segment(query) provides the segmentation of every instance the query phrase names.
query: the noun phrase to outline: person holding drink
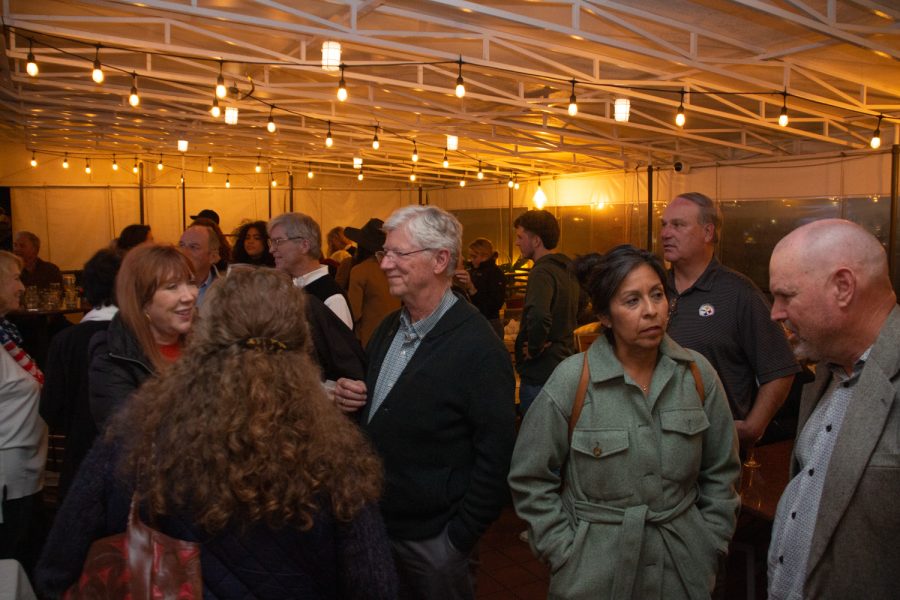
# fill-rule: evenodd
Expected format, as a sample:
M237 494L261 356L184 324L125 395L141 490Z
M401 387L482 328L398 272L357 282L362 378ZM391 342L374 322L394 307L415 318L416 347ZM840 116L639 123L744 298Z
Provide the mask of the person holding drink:
M496 264L497 255L490 240L483 238L477 238L470 244L468 253L469 261L465 269L457 269L454 275L454 280L456 284L466 291L472 304L484 315L500 338L504 338L504 328L499 312L505 301L506 279L503 273Z

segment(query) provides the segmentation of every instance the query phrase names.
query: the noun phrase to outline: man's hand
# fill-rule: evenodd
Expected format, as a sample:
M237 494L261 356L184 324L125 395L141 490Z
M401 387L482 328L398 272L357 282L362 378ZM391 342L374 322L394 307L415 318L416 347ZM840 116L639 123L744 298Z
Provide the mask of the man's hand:
M740 447L744 449L753 447L765 433L765 426L762 427L756 426L749 420L735 420L735 426L737 431Z
M364 381L345 378L341 378L337 380L334 390L334 400L339 409L346 413L350 413L355 412L365 406L367 399L367 389Z

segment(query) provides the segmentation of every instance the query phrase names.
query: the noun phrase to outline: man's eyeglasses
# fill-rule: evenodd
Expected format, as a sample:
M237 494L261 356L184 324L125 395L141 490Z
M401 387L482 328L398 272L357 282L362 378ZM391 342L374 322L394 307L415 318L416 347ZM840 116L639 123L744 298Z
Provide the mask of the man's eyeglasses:
M271 249L276 249L280 247L284 242L304 239L300 236L294 236L296 237L276 238L270 238L268 241L268 247Z
M375 256L379 263L380 263L386 258L396 261L402 258L425 251L434 250L433 248L424 248L407 252L401 252L393 250L376 251Z

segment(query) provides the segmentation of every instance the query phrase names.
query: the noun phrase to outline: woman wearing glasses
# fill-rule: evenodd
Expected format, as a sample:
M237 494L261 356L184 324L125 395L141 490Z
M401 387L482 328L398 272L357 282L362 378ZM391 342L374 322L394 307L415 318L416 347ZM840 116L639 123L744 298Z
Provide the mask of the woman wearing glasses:
M740 473L734 424L721 382L709 363L700 354L680 347L665 334L668 308L663 267L654 255L630 246L619 246L604 256L593 271L588 286L594 308L604 326L604 333L583 353L568 358L557 367L523 420L508 477L518 514L528 522L533 551L551 565L550 598L680 599L708 598L735 527L739 499L736 488Z

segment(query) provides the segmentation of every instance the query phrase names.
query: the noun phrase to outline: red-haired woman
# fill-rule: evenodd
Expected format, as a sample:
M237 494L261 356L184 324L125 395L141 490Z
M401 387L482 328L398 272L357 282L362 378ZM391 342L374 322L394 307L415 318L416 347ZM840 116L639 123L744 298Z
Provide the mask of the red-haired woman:
M91 341L90 400L92 414L100 432L108 419L146 379L177 359L194 319L197 289L190 261L175 246L144 244L133 249L124 258L116 279L116 297L120 311L112 320L107 331L97 333Z

